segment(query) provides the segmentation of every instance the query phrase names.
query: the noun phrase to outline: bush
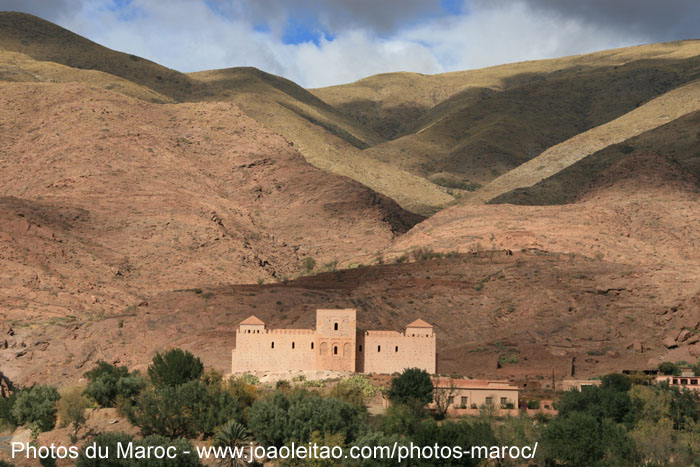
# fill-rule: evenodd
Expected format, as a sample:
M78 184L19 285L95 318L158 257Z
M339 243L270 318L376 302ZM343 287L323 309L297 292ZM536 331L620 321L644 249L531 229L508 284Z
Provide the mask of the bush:
M616 465L620 466L633 465L635 453L634 443L626 433L623 427L606 418L600 419L585 413L575 412L566 417L557 417L544 428L542 435L542 441L548 465L562 465L583 466L607 466Z
M391 386L388 392L388 396L391 401L395 403L408 404L412 405L417 403L422 406L426 405L432 401L434 388L429 374L424 370L415 368L405 369L402 373L391 380Z
M161 467L193 467L201 465L195 449L189 441L182 439L171 441L166 438L155 436L151 436L138 440L127 434L116 432L111 432L97 435L81 449L77 462L77 467L148 467L152 466ZM142 459L130 458L116 458L117 446L120 442L123 446L129 443L133 443L133 450L135 454L139 448L146 448L150 446L175 446L177 455L172 459L162 459L146 458ZM95 443L104 453L107 448L110 454L109 459L89 458L85 452L86 447Z
M341 400L344 400L358 407L364 407L366 398L376 395L377 389L371 382L367 376L357 374L359 375L353 375L340 381L331 391L331 396Z
M77 441L77 435L80 429L86 421L85 415L85 411L89 406L89 401L83 395L82 389L78 387L74 387L64 392L56 405L57 409L57 414L63 427L73 424L73 431L71 434L71 442L74 443Z
M439 424L431 419L426 419L418 425L415 432L411 437L414 445L423 446L445 445L452 446L460 446L465 450L469 450L470 446L493 446L499 444L489 424L482 421L470 423L464 420L457 422L443 422ZM466 456L460 459L443 459L439 458L427 459L421 459L420 466L475 466L480 463L480 459Z
M659 364L658 368L661 373L665 375L680 375L681 373L680 367L673 363L668 361L663 363Z
M631 386L630 380L626 375L619 373L612 373L602 377L602 382L601 386L604 388L609 388L621 392L626 392L630 390Z
M527 402L527 408L533 410L538 410L540 407L540 401L536 400L531 400Z
M314 269L316 265L316 261L311 257L305 257L303 260L301 265L303 270L308 273L309 273L314 270Z
M244 374L234 379L242 382L247 384L256 386L260 384L260 381L258 377L252 374Z
M239 420L242 415L242 404L232 393L220 384L208 385L201 381L195 380L176 386L166 386L149 389L141 393L133 407L129 408L127 415L132 423L140 428L143 435L150 435L154 434L174 438L182 437L193 438L201 434L208 436L212 435L217 427L234 418Z
M55 387L41 385L37 385L29 390L23 391L18 395L12 408L12 415L19 425L30 424L34 423L40 431L47 431L52 430L55 424L56 416L56 409L55 404L61 398Z
M118 367L103 361L98 361L95 368L84 374L89 382L83 393L102 407L114 407L118 397L128 400L132 400L143 390L146 385L145 379L137 372L130 373L126 367Z
M349 403L303 390L297 390L290 392L274 392L263 398L256 400L248 410L248 423L251 431L259 443L270 446L282 446L291 442L308 443L314 430L320 433L342 434L345 442L353 441L363 426L364 413Z
M634 407L631 398L627 392L620 392L615 389L591 386L589 387L584 387L582 391L573 390L565 393L558 404L559 415L564 418L574 412L584 413L592 416L597 420L608 418L618 423L625 423L629 425L634 421Z
M200 359L189 352L178 348L167 351L165 354L157 353L148 369L148 374L151 381L156 387L173 386L177 386L200 378L203 372L203 365Z
M12 413L12 408L13 408L17 398L22 391L18 389L13 392L8 398L4 398L0 397L0 428L6 426L11 429L14 430L15 427L21 423L17 420Z

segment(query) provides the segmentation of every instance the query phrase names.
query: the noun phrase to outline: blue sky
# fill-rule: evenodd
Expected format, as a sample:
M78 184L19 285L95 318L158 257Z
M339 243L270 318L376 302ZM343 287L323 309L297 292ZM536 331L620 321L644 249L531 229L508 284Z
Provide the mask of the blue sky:
M700 2L693 0L589 0L585 2L561 0L170 0L0 0L0 9L25 11L42 17L111 48L142 56L183 72L237 66L253 66L291 79L304 86L315 87L349 82L372 74L395 71L434 73L475 68L509 62L561 56L643 43L700 37Z

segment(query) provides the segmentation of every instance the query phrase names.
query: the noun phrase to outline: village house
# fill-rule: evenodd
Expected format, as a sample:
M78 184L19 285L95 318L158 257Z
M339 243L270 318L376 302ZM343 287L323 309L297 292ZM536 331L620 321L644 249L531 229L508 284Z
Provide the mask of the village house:
M238 373L262 371L276 372L321 370L387 374L402 371L407 368L420 368L433 375L436 371L436 337L430 324L418 318L406 326L405 332L362 330L357 329L356 309L317 309L315 329L268 329L263 321L252 315L240 323L236 333L236 348L232 350L232 373Z
M664 382L668 383L670 387L675 387L681 390L685 388L694 391L700 391L700 377L695 375L694 371L691 369L683 369L680 376L668 375L658 375L656 378L656 384Z
M447 413L454 416L465 415L478 415L480 410L485 407L491 407L501 414L517 415L519 403L519 388L515 385L510 384L507 380L476 380L441 377L432 379L435 390L435 398L445 398L442 403L446 404ZM436 407L438 403L436 399L431 406Z

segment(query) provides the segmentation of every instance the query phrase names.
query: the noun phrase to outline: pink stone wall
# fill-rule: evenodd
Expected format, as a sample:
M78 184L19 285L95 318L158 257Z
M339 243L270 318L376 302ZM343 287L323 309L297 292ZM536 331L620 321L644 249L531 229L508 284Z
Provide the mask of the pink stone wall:
M370 373L390 374L402 371L407 368L420 368L431 374L436 374L436 340L434 335L428 336L424 335L414 337L395 332L369 331L364 334L364 342L362 352L364 354L363 373Z
M262 333L243 333L238 331L236 335L236 349L233 353L232 372L269 371L278 372L292 370L314 370L316 366L316 336L312 330L285 330L266 330Z
M344 371L354 372L356 368L355 354L356 348L356 311L352 309L344 309L342 310L317 310L316 332L318 347L318 352L316 356L316 369Z

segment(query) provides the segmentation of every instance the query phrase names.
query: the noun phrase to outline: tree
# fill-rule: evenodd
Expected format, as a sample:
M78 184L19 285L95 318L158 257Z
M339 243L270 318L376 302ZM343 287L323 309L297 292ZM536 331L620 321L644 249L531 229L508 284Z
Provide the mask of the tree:
M214 437L214 444L219 447L229 447L233 450L248 443L251 439L245 427L234 420L230 420L221 427L216 433ZM228 467L234 467L246 465L247 461L240 458L231 458L229 459L223 458L218 460L218 465Z
M36 385L29 390L23 391L18 395L12 408L12 414L15 419L21 425L34 423L40 431L48 431L54 428L56 416L56 409L55 404L60 398L58 391L53 386Z
M57 409L57 414L63 427L73 424L73 431L70 436L72 444L76 442L78 433L80 429L84 424L86 420L85 415L85 410L90 406L89 402L83 395L82 389L78 387L73 387L64 392L56 405Z
M601 386L604 388L609 388L621 392L626 392L630 390L631 386L630 380L626 375L619 373L612 373L602 377L602 382Z
M496 445L497 441L489 424L481 421L472 423L462 420L458 422L444 421L439 424L432 419L424 419L417 427L415 432L411 437L412 444L420 446L461 446L463 450L467 450L472 446L491 446ZM477 466L481 459L465 456L461 458L427 458L420 461L420 466Z
M435 385L433 398L436 406L438 419L444 419L456 392L456 389L454 385L454 380L450 378L448 387L438 387Z
M634 443L627 435L624 428L609 419L598 420L595 416L586 413L574 412L564 417L558 416L545 427L542 433L542 444L545 451L545 456L549 462L562 462L573 467L604 466L625 466L634 464L635 454Z
M297 390L289 392L274 392L261 399L257 399L248 410L248 424L257 441L268 446L282 446L291 442L304 443L309 442L312 433L316 431L323 433L342 434L345 442L353 441L364 425L364 412L347 402L330 397L323 397L319 394L303 390Z
M680 375L681 371L679 366L671 362L662 362L658 367L660 372L665 375Z
M98 361L93 369L85 373L85 375L89 382L84 392L85 395L96 402L102 407L114 407L118 398L122 398L128 400L134 399L146 386L146 382L142 376L137 372L130 373L127 367L118 367L103 361Z
M429 374L424 370L415 368L406 369L399 375L392 378L390 388L388 392L389 399L394 403L407 404L412 405L417 403L421 407L429 403L433 400L433 394L434 388Z
M152 388L141 393L133 407L129 408L128 417L133 424L139 427L144 435L150 435L155 434L172 438L184 437L193 438L200 434L212 435L217 427L232 419L240 419L242 415L242 407L238 400L220 385L206 385L203 381L195 380L176 386L168 386Z
M165 354L157 353L148 369L148 374L151 381L156 387L171 386L177 386L201 378L203 371L203 365L200 359L189 352L178 348L168 350Z
M558 405L559 415L565 417L574 412L579 412L588 414L599 420L609 418L618 423L625 423L629 426L633 425L635 415L632 401L628 393L609 388L591 386L585 387L580 391L574 390L566 392L562 397Z

